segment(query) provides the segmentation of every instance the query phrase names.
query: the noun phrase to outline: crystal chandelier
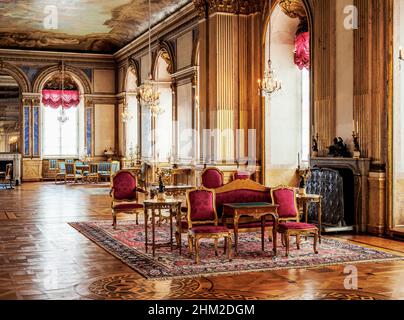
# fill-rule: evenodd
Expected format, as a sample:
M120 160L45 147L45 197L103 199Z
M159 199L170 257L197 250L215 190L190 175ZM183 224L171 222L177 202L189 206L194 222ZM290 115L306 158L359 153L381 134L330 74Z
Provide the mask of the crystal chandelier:
M270 58L269 58L267 67L264 73L264 78L258 80L259 94L269 98L272 94L282 89L281 81L278 80L274 69L272 69L272 62ZM269 56L271 56L271 44L272 22L272 15L269 24L269 31L268 29L269 37ZM269 8L272 8L272 1L269 1Z
M57 118L58 121L62 124L69 120L69 118L65 113L64 106L62 102L61 109L61 111ZM64 67L64 63L62 60L62 96L63 98L64 90L64 73L65 69ZM63 102L63 100L61 101Z
M274 69L272 69L272 63L270 59L268 62L268 66L264 73L264 78L259 80L258 81L259 88L260 94L261 94L267 97L271 96L274 93L282 89L282 86L281 81L278 80Z
M64 109L62 107L61 110L60 115L58 115L57 119L59 122L63 124L64 123L69 120L69 118L65 113Z
M140 99L146 107L150 109L153 116L159 115L165 111L160 105L160 93L158 89L158 82L154 81L152 76L152 72L150 70L148 78L144 83L138 90ZM151 52L151 5L149 0L148 4L149 8L149 19L148 23L149 41L149 63L150 69L152 65Z

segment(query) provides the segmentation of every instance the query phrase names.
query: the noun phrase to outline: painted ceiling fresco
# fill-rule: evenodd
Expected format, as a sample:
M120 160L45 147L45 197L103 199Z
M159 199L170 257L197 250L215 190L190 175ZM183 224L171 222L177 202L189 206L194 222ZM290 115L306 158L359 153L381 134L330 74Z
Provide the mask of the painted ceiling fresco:
M148 29L148 0L0 0L0 48L31 49L82 52L113 53L126 45ZM156 24L192 0L151 0L152 25Z

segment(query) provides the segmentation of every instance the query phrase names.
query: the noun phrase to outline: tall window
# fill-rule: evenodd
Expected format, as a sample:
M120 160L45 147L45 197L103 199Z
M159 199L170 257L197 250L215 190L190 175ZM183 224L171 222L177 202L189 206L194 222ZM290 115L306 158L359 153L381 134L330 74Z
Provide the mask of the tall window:
M80 95L80 91L74 79L64 71L63 63L61 71L52 76L45 84L42 91L41 107L42 113L42 155L45 157L55 157L64 158L71 157L78 158L84 155L84 106L83 99Z
M293 18L287 15L278 4L274 9L270 18L271 27L267 29L265 55L266 62L270 59L277 78L282 82L282 89L265 100L265 137L266 143L265 152L266 166L265 179L268 184L273 185L286 184L291 185L295 183L295 175L299 157L301 161L308 161L310 156L310 87L309 54L305 55L308 51L307 45L308 33L308 28L305 17Z
M129 120L126 123L126 156L130 156L130 152L136 152L136 148L138 147L138 109L138 103L136 95L132 94L127 94L127 110L130 116Z
M126 143L125 150L126 148L126 156L129 157L131 152L135 153L137 148L139 143L138 134L138 103L136 91L137 91L137 80L135 72L129 69L127 77L126 89L127 93L126 100L126 107L129 114L129 119L126 123L125 129L126 131L126 135L125 139Z
M173 132L172 109L172 100L171 77L168 71L169 65L167 61L163 58L164 52L159 57L157 62L155 79L159 82L160 100L160 105L164 108L164 112L156 118L156 125L155 129L156 137L156 157L158 154L158 161L163 162L168 162L171 155L174 156L175 151L173 147Z
M43 128L42 137L43 141L43 157L79 157L79 135L78 131L79 125L78 112L79 114L79 108L72 108L65 110L65 114L69 119L63 123L58 120L62 110L43 106L42 110Z

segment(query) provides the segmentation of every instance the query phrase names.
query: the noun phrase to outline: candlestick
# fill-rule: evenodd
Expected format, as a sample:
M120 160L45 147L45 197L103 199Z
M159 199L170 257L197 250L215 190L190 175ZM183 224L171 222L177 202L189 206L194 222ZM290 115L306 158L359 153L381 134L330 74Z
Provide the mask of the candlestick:
M298 152L298 167L300 170L300 152Z

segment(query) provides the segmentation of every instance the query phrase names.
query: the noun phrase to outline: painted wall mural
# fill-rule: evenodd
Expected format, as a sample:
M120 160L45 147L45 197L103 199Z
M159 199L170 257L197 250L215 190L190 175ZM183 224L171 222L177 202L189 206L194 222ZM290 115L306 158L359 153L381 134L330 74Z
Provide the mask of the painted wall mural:
M113 53L126 45L147 30L148 24L148 0L24 0L2 0L0 4L1 17L0 22L0 48L30 49L84 52ZM152 14L152 24L156 24L192 0L151 0Z

